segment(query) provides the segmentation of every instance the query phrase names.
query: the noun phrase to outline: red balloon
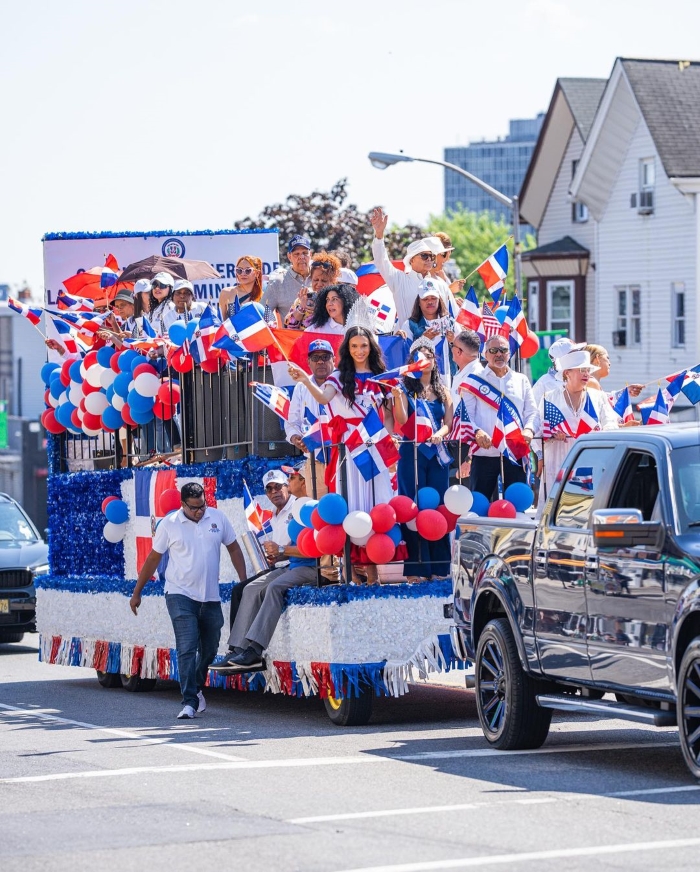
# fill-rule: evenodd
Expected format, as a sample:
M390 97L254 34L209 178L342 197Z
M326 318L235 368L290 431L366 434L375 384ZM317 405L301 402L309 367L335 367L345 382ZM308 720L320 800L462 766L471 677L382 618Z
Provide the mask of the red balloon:
M174 406L179 403L181 394L179 386L170 382L166 382L159 388L156 399L165 404Z
M145 373L156 375L158 375L157 370L149 363L141 363L135 367L132 371L132 378L135 379L139 375Z
M417 505L411 497L400 495L392 498L389 502L389 505L394 508L396 515L396 521L399 523L405 523L410 520L414 519L417 515L419 510Z
M46 388L44 396L44 401L47 408L53 408L53 407L49 401L50 394L50 390Z
M516 508L510 501L504 499L500 500L497 500L491 503L488 510L488 516L491 517L512 519L516 517Z
M311 514L311 523L313 528L317 531L321 531L325 527L329 525L323 520L318 512L318 508L314 508Z
M191 355L181 349L175 349L168 357L168 364L178 372L183 373L193 370L194 365L194 361Z
M528 359L534 356L540 350L539 337L532 331L528 330L527 336L522 343L520 347L520 356L524 359Z
M103 429L102 421L100 415L97 415L87 412L83 416L82 426L91 430L99 430Z
M175 410L173 406L165 404L160 402L156 402L153 408L153 412L155 416L163 420L168 420L172 419Z
M89 351L85 356L83 360L83 364L86 370L92 366L93 364L97 362L97 351Z
M160 496L158 507L160 515L164 516L171 511L178 510L181 505L181 498L179 490L176 488L170 488L163 491Z
M347 539L347 535L341 525L326 525L315 534L315 542L318 549L322 554L332 555L341 553Z
M393 559L396 548L392 539L385 533L374 533L366 543L365 548L368 557L374 564L384 564L388 563Z
M69 371L72 364L76 362L74 359L64 361L61 367L60 375L59 377L62 384L67 387L70 382L70 376Z
M460 516L456 515L449 511L445 505L440 505L436 510L444 517L447 523L447 533L455 531L457 522Z
M86 379L81 383L81 387L84 395L86 396L90 393L100 391L102 387L99 385L95 386L91 385Z
M321 556L321 552L318 548L314 538L314 530L311 528L304 528L299 534L297 538L297 547L301 553L305 555L306 557L317 558Z
M372 508L369 513L372 520L373 528L375 533L383 534L388 532L397 522L397 516L393 507L388 504L381 504Z
M65 432L66 428L56 420L54 411L52 408L44 411L41 416L41 420L43 425L48 432L56 435Z
M137 427L138 425L132 418L130 413L130 409L129 404L125 403L120 411L123 419L126 424L131 427Z
M103 501L101 507L101 511L104 513L107 505L111 502L119 498L115 496L107 496Z
M417 533L428 541L437 541L447 534L448 530L448 524L446 519L438 510L432 509L425 509L420 511L416 517Z
M118 360L119 360L119 353L115 353L111 356L109 367L116 373L120 375L121 371Z
M219 357L214 359L208 359L201 362L200 366L202 371L210 373L215 373L219 371L220 364Z
M77 409L73 409L75 410L71 414L71 421L73 425L76 429L82 429L82 422Z

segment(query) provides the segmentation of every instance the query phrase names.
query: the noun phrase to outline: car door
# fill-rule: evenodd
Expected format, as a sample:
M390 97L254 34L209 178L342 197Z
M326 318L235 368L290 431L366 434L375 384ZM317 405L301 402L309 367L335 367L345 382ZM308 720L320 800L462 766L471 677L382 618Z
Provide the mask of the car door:
M669 690L669 675L666 662L668 614L664 586L665 561L661 553L640 547L601 549L597 555L597 572L588 585L589 636L588 647L593 677L597 682L640 689L665 691ZM663 518L663 495L659 485L659 466L665 464L665 458L648 445L633 446L628 448L610 491L605 508L638 509L646 522Z
M580 449L562 468L561 479L554 494L548 519L541 524L535 539L533 575L535 596L535 631L541 666L546 674L562 679L590 681L592 677L587 646L587 621L586 584L591 570L595 570L589 517L607 466L616 448L610 444Z

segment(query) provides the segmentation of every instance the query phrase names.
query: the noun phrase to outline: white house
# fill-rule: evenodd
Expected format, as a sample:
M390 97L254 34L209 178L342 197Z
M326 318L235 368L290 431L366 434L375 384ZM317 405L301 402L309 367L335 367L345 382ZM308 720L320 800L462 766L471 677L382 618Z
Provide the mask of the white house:
M696 294L700 241L700 63L627 59L617 59L609 80L559 79L521 194L522 218L538 227L538 248L523 255L523 273L527 276L532 323L539 329L568 326L573 336L606 346L613 365L606 387L617 388L628 382L654 382L672 371L700 363Z

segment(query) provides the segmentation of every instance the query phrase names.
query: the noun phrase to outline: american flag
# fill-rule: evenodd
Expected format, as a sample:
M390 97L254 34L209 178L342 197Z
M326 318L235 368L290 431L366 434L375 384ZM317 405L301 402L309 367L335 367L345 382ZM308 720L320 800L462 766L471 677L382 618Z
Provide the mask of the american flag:
M500 333L502 326L486 303L484 302L482 306L482 321L481 326L478 332L483 337L484 341L494 336L500 335Z
M469 417L463 397L459 401L454 411L452 425L450 432L447 437L448 441L471 442L474 437L474 429Z
M599 420L592 401L591 397L587 392L585 403L581 415L576 434L577 437L589 432L596 430L600 430Z
M558 432L562 432L568 436L573 437L574 435L564 415L558 407L553 403L545 399L544 404L543 438L548 439Z

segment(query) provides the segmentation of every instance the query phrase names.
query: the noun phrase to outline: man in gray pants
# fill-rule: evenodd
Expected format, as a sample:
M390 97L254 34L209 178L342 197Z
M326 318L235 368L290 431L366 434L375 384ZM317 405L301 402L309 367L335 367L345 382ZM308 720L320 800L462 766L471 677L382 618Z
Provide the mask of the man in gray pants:
M223 659L211 665L209 670L223 673L260 670L266 668L262 655L269 644L283 610L284 596L287 590L293 587L316 583L318 577L316 560L303 557L296 547L290 544L278 544L286 539L286 543L291 543L286 528L291 518L291 508L296 499L289 494L288 479L281 471L275 470L267 472L263 478L266 494L277 510L272 520L274 540L263 543L268 561L271 565L281 560L289 560L289 566L274 569L262 578L246 583L228 641L229 652Z

